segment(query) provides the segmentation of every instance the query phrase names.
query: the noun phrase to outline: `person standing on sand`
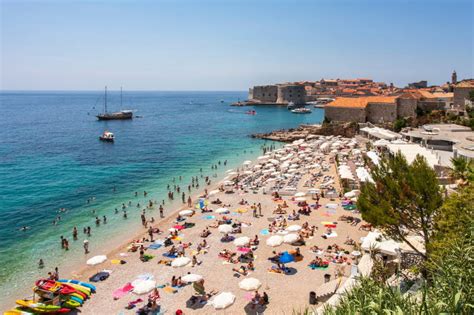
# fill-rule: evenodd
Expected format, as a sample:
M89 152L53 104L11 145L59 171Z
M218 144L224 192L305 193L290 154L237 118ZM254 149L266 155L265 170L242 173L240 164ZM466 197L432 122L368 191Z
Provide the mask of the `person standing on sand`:
M259 216L262 217L263 216L262 213L262 208L261 203L258 203L257 207L258 209Z
M160 205L159 209L160 217L163 218L164 216L164 210L163 205Z
M190 196L188 196L188 200L187 201L188 207L192 207L192 200Z
M148 229L148 234L150 238L150 242L151 242L155 241L153 239L153 229L151 225Z
M183 191L182 194L182 203L184 204L186 201L185 197L185 193Z
M73 230L73 234L72 232L73 238L73 240L77 240L78 238L78 234L77 227L74 227Z

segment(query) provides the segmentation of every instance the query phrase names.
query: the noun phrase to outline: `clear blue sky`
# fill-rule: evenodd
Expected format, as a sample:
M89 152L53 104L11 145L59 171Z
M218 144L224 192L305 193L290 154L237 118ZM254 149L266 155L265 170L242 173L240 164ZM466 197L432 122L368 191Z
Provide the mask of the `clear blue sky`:
M393 82L398 85L425 79L431 84L439 84L448 81L454 68L460 78L473 77L474 8L472 0L440 0L422 1L410 0L296 1L284 0L264 1L260 0L118 1L43 1L1 0L1 89L94 90L107 85L111 88L122 86L129 90L246 90L250 85L325 78L369 77L379 81Z

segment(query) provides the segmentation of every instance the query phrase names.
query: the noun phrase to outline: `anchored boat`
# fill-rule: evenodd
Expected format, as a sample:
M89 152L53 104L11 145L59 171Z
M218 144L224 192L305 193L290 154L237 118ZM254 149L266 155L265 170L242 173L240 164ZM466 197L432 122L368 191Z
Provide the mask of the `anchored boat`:
M130 110L122 110L118 112L108 112L107 109L107 87L105 87L104 107L104 111L102 114L98 114L96 117L100 120L123 120L132 119L133 117L133 112ZM120 94L120 103L122 107L122 89L121 87Z
M100 136L99 135L99 139L102 141L107 142L114 142L115 138L113 133L108 131L106 131Z

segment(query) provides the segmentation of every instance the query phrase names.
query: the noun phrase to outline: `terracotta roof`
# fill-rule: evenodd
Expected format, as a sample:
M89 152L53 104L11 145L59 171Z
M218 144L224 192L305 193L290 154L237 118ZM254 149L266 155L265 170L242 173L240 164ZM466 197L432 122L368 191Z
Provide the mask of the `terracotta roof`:
M455 85L455 87L465 87L474 88L474 80L465 80L467 81L463 81Z
M334 101L326 105L332 107L341 107L352 108L350 107L359 108L364 108L370 103L381 103L394 104L397 98L396 96L366 96L368 97L348 98L342 97L338 98Z

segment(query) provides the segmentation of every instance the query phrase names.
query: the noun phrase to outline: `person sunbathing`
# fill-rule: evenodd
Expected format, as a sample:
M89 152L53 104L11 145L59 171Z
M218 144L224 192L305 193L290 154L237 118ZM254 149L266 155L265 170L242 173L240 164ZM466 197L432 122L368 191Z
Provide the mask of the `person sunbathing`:
M314 252L317 252L322 250L316 245L313 246L309 249Z
M344 243L344 244L349 245L355 245L355 241L351 238L348 237Z
M210 202L213 204L218 204L218 205L222 204L222 201L218 198L215 200Z
M240 199L242 200L238 203L241 205L245 205L248 204L247 201L244 200L244 199Z
M237 269L238 268L233 268L231 269L241 275L246 276L248 273L248 271L247 271L245 266L241 266L241 267Z
M252 261L249 261L247 265L247 270L251 270L251 271L255 270L255 269L254 265Z
M221 242L230 242L234 240L235 238L226 233L221 239Z
M168 256L175 256L177 254L177 250L175 246L173 245L169 250L167 253Z
M283 208L288 208L289 207L286 201L286 199L281 206Z
M255 245L255 246L259 244L259 240L258 235L255 235L254 239L252 241L251 239L250 245Z
M158 289L155 287L152 292L148 295L148 300L152 305L152 307L156 307L157 303L157 302L160 298L160 295Z

